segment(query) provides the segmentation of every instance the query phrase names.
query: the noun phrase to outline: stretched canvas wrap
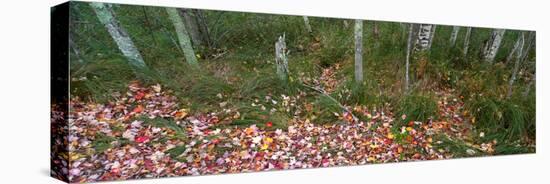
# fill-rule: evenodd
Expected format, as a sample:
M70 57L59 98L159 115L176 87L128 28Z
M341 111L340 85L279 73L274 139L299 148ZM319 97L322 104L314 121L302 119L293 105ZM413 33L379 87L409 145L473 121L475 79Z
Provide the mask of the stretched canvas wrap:
M51 176L70 183L182 176L330 167L528 153L535 153L536 31L361 20L287 15L277 15L165 7L157 7L71 1L51 8Z

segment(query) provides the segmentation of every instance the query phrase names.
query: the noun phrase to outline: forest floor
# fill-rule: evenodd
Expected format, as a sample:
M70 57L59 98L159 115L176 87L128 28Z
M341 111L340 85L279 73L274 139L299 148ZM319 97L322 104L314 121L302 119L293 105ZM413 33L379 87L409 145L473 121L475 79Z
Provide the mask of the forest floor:
M242 117L237 109L227 108L219 112L199 113L190 113L189 108L177 103L177 99L170 90L163 89L162 85L143 86L138 82L129 84L127 93L114 94L116 100L109 103L101 104L73 98L70 103L69 152L69 180L76 182L86 182L170 176L199 175L222 173L234 173L256 171L355 165L407 161L448 159L456 157L489 155L494 152L495 141L479 144L470 143L471 127L466 119L462 99L452 94L452 90L443 90L437 93L439 118L426 121L411 121L398 128L396 121L407 118L405 114L395 115L390 111L378 110L369 110L363 106L348 107L352 113L367 118L361 119L353 119L351 114L345 111L333 114L338 117L338 122L328 123L317 123L306 116L296 116L289 120L286 128L275 127L272 122L259 122L248 126L231 126L227 124ZM297 96L283 96L282 101L278 102L268 96L250 105L256 107L263 103L280 103L283 107L298 106L306 112L312 110L311 104L295 102L305 94L301 93ZM340 82L333 76L339 65L335 66L324 70L316 85L329 92L335 89ZM227 105L223 102L219 104L222 108ZM461 149L464 153L457 153L457 149Z

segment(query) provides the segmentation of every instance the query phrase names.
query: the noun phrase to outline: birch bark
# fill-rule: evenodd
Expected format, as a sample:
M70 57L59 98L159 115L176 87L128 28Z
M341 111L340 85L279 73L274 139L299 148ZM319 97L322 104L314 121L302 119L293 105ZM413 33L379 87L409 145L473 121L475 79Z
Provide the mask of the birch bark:
M471 35L472 28L470 27L468 27L466 33L464 40L463 52L463 56L466 57L468 52L469 47L469 43Z
M492 33L490 38L489 39L486 43L484 47L483 54L483 59L484 61L492 63L494 61L496 54L497 54L501 44L502 39L504 35L505 31L504 29L494 29Z
M450 39L450 45L453 46L455 45L459 31L460 31L460 27L458 26L453 26L453 28Z
M146 66L140 53L136 47L126 31L121 27L116 19L113 11L110 6L106 5L103 3L95 2L91 2L90 5L96 14L99 20L106 28L110 35L113 39L117 45L119 49L128 60L131 65L138 68L145 68Z
M194 51L192 47L190 38L186 29L183 21L176 8L166 8L167 13L175 28L179 43L184 54L186 60L189 64L194 65L198 65L198 62L195 55Z
M289 72L288 65L287 50L285 40L285 36L284 34L281 36L279 36L278 40L275 44L275 56L276 56L275 60L276 64L277 74L280 80L284 81L288 81L288 76Z
M520 37L520 42L518 48L516 59L512 73L512 76L510 77L507 95L507 98L509 98L512 96L513 90L513 85L516 79L519 68L523 54L523 47L525 42L524 33L522 33Z
M355 79L356 83L361 84L363 81L363 67L362 54L363 46L362 42L363 32L363 24L362 20L355 20L355 30L354 28L355 34Z

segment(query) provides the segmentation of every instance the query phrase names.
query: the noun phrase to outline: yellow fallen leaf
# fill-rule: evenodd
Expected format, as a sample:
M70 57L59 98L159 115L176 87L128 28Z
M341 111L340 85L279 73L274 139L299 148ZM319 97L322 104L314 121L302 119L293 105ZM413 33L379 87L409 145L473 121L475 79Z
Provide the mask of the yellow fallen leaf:
M265 143L268 144L272 143L273 141L273 139L269 137L266 137L264 140Z
M411 127L407 127L406 130L408 131L412 131L414 129Z
M371 162L376 160L375 159L373 156L369 156L371 157L368 157L367 161Z
M181 109L177 111L175 115L175 119L181 119L185 118L188 114L188 110L186 109Z
M388 133L387 138L392 139L394 138L394 135L392 133Z
M267 150L269 146L268 144L263 144L261 148L261 150Z

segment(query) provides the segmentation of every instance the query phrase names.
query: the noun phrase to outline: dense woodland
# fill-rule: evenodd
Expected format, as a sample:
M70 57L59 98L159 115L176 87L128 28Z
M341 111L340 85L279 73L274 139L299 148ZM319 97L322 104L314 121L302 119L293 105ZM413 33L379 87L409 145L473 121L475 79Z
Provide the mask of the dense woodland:
M70 16L71 114L75 131L72 148L78 165L72 164L69 177L76 181L91 181L132 178L239 172L280 169L303 168L419 160L443 159L461 157L535 152L535 70L536 50L534 31L328 18L172 8L72 2ZM127 158L142 156L130 163Z

